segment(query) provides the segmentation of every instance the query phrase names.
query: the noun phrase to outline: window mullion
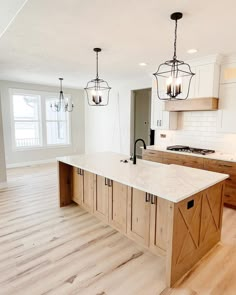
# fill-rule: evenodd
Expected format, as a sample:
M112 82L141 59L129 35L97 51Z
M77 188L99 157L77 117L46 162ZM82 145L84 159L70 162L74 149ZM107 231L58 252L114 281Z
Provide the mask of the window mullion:
M45 96L43 95L41 95L41 118L42 134L42 144L43 146L47 146L47 140L46 123L46 103Z

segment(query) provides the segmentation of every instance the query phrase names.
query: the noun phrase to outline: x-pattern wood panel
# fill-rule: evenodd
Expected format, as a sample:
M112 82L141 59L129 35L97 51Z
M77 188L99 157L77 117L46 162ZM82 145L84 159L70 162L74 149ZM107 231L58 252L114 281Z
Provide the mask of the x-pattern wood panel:
M204 195L202 202L202 219L201 230L200 243L204 243L206 239L206 237L220 230L220 208L222 201L222 194L223 186L224 185L220 184L213 190L207 190L205 194Z
M193 197L194 206L188 210L186 201L182 202L178 207L178 216L177 220L178 220L176 229L179 237L176 254L176 264L180 263L189 253L199 247L200 227L201 204L202 194L198 194Z

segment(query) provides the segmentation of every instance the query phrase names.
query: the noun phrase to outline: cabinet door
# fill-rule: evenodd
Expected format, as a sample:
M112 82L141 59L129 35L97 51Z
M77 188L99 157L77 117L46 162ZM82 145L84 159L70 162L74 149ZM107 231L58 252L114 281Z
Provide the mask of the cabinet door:
M156 80L157 79L153 78L152 93L151 115L151 128L157 130L162 130L177 129L177 113L173 112L168 112L164 110L165 108L165 101L159 99L157 93L157 85ZM162 87L162 85L159 86Z
M220 93L218 117L218 130L219 132L232 133L236 133L236 124L234 124L235 119L236 103L236 83L231 83L233 84L222 84L220 87Z
M110 181L109 192L109 223L121 232L126 233L127 229L126 230L127 224L127 204L128 192L128 188L127 186L120 183L114 181Z
M169 202L166 200L159 198L155 196L153 202L151 202L151 206L150 225L150 246L149 246L152 251L157 254L163 253L166 251L167 245L167 239L168 217L168 210Z
M76 203L80 205L81 205L82 200L83 196L83 175L80 174L81 170L81 169L74 167L73 168L73 178L72 195L72 200Z
M161 102L158 98L156 93L156 89L154 90L152 90L152 107L151 114L152 116L151 121L151 125L152 129L161 129L161 125L163 121L163 102Z
M218 75L218 80L216 77L216 72L215 74L216 69L216 65L214 64L205 64L207 65L202 65L197 67L196 70L196 77L195 92L195 96L196 98L207 97L218 97L218 90L219 76L219 72ZM217 84L217 88L215 88L216 82Z
M189 91L188 99L196 98L196 79L197 75L196 71L196 67L194 67L190 65L191 67L192 72L196 74L192 77L190 86ZM188 90L189 84L189 80L187 79L183 79L182 84L182 88L183 94L181 95L180 93L180 97L185 97Z
M109 209L108 204L109 206L109 192L108 181L110 181L106 178L98 175L96 177L96 191L94 199L94 213L97 217L106 222L108 222Z
M130 237L140 243L146 246L150 245L149 244L149 240L150 218L150 206L149 195L142 191L133 188L129 188L128 201L128 209L127 232Z
M223 83L236 83L236 63L232 63L228 64L225 64L221 66L221 78L220 82Z
M95 175L92 173L87 171L83 171L84 183L84 191L82 201L82 206L88 211L92 213L93 213L94 198L94 194L96 182L96 175Z

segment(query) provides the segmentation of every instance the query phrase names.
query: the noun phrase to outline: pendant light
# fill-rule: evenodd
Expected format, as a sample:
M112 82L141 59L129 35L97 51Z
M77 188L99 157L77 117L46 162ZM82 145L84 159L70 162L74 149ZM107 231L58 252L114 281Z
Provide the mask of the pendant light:
M98 69L98 53L102 52L101 51L101 48L95 48L93 49L96 54L96 78L88 82L86 87L84 88L86 92L88 103L91 106L104 106L108 105L109 101L109 93L111 89L111 88L105 80L99 78Z
M73 103L69 103L69 101L66 101L64 97L64 94L62 88L62 84L63 78L59 78L60 84L60 88L59 101L57 102L55 102L50 105L51 109L55 112L62 112L60 111L67 112L72 112L74 107Z
M174 51L173 58L159 65L157 72L153 74L155 76L157 84L157 95L160 100L184 100L188 98L192 78L195 74L191 70L190 65L184 62L177 59L176 49L177 39L177 23L184 15L180 12L176 12L171 14L170 18L175 21Z

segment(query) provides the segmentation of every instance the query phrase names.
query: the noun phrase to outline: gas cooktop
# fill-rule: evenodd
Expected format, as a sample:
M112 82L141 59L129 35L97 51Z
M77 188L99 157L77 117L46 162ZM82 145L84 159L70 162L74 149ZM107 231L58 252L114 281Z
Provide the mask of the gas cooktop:
M216 152L213 150L205 149L195 148L187 146L177 145L173 145L175 146L169 146L168 145L167 150L174 151L190 153L192 153L204 155L210 154Z

